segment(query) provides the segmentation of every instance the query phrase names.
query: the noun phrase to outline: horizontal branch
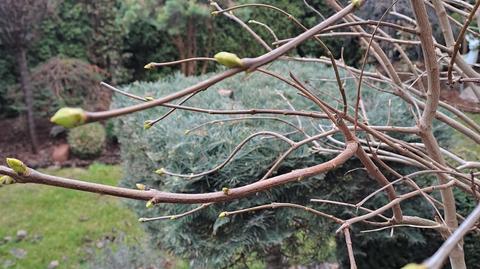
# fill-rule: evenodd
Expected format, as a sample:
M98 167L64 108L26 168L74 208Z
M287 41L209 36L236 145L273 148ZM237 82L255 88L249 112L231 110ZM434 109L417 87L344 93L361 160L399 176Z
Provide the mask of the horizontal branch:
M4 166L0 166L0 175L6 175L10 176L20 183L30 183L47 185L83 191L139 200L151 201L154 203L178 203L189 204L230 201L238 199L282 185L320 174L340 166L354 155L358 147L357 142L353 141L347 143L345 150L334 158L328 161L314 166L296 170L264 180L255 182L244 186L216 192L194 194L174 193L164 192L153 189L143 191L94 183L54 176L48 175L29 168L27 175L18 175L11 169Z

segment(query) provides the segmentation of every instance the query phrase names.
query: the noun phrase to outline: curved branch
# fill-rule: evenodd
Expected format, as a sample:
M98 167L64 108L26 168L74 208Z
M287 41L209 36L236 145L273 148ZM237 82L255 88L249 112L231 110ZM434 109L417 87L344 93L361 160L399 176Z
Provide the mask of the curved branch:
M256 193L268 190L272 188L320 174L335 168L343 164L354 155L357 149L358 145L355 141L350 141L343 152L331 160L311 167L296 170L261 181L256 182L240 187L229 189L227 193L223 191L196 194L176 193L165 192L152 189L144 191L106 185L48 175L29 168L29 175L23 176L17 174L11 169L4 166L0 166L0 174L10 176L20 183L30 183L47 185L83 191L139 200L150 201L154 203L177 203L188 204L218 202L230 201L250 196Z

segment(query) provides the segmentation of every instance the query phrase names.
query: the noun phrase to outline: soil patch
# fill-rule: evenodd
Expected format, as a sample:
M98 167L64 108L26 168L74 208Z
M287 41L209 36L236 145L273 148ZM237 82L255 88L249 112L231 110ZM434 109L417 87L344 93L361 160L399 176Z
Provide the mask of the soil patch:
M54 125L46 119L36 119L36 127L39 143L39 150L37 154L33 153L31 148L30 141L26 127L26 121L24 117L7 119L0 119L1 132L0 139L0 164L7 157L14 157L19 159L26 163L29 167L36 168L56 165L52 159L53 148L58 145L67 143L65 134L59 136L54 138L50 136L50 130ZM98 157L93 159L85 160L80 159L71 154L69 159L60 165L67 167L87 166L94 162L99 162L107 164L116 164L120 163L120 152L118 143L109 141L103 150L102 154Z

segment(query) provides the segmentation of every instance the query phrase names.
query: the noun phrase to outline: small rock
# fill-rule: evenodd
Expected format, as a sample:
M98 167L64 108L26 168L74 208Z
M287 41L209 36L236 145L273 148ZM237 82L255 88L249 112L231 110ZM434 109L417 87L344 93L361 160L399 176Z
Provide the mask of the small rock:
M4 243L8 243L12 241L14 239L10 236L5 236L3 239Z
M67 144L61 144L56 146L55 146L52 153L52 160L56 163L60 163L60 164L68 160L69 158L69 145Z
M27 234L28 234L27 231L23 230L18 230L16 236L17 241L21 241L26 238Z
M84 250L87 256L93 256L95 254L95 250L90 247L86 247L88 248L84 248L86 249Z
M102 241L98 241L96 244L96 247L100 249L104 247L105 245L106 244Z
M55 260L53 261L51 261L48 266L48 269L54 269L58 267L59 265L59 261Z
M15 261L8 259L3 262L3 267L1 268L9 268L15 265Z
M23 249L17 248L15 248L10 250L10 253L18 259L22 259L26 257L27 253L27 251Z

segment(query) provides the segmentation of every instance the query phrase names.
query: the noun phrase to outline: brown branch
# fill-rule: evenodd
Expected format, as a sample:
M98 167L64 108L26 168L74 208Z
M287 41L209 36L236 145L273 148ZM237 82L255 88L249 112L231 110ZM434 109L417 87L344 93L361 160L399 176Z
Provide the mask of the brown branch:
M464 237L476 223L480 218L480 203L465 220L460 226L443 244L436 252L436 253L426 260L423 264L428 268L433 269L437 269L442 268L445 260L449 255L458 245L462 241Z
M382 213L403 201L413 197L419 195L423 192L427 193L428 192L432 192L436 190L441 190L453 187L455 185L455 181L450 181L446 183L439 185L435 185L427 187L414 191L404 194L400 196L394 200L383 206L364 215L358 216L345 221L345 222L342 226L338 228L336 232L338 233L347 227L353 224L370 218L375 217L380 213Z
M431 158L438 162L443 166L447 165L442 155L437 141L433 135L432 128L432 123L438 107L440 91L439 68L436 59L436 55L432 35L432 31L424 2L420 0L411 0L412 6L420 33L419 37L422 44L422 48L427 74L428 83L427 98L422 116L418 125L420 130L420 134L427 151ZM451 188L442 189L441 194L445 212L445 220L449 228L453 230L458 227L458 221L456 217L456 206L453 192ZM453 269L457 269L466 268L463 249L460 245L450 253L450 259ZM438 179L441 184L447 184L448 178L443 174L439 174Z
M347 250L349 258L350 265L350 269L356 269L357 267L353 251L352 243L350 233L350 231L348 227L346 227L343 231L344 233Z
M476 13L477 10L480 5L480 1L477 1L473 9L470 13L468 17L465 21L457 38L453 47L453 51L451 57L450 62L448 66L448 81L451 85L452 83L452 72L454 63L461 44L463 43L464 37L465 32Z
M29 175L22 176L17 174L11 169L4 166L0 166L0 174L10 176L20 183L30 183L54 186L58 187L108 195L139 200L151 201L154 203L179 203L188 204L218 202L230 201L245 197L282 185L320 174L340 166L353 156L358 146L355 141L350 141L343 152L331 160L311 167L295 170L288 173L273 177L262 181L258 181L241 187L233 188L229 189L227 194L222 191L207 193L195 194L173 193L164 192L152 189L144 191L112 186L47 175L31 169Z

